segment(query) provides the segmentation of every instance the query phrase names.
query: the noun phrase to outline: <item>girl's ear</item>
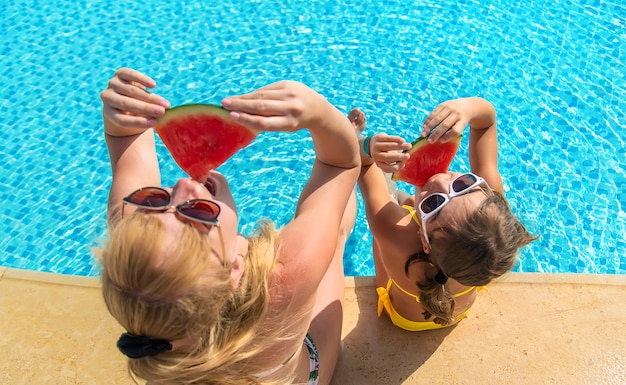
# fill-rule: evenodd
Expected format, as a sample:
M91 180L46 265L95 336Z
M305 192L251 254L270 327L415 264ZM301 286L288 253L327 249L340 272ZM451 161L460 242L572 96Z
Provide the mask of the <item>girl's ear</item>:
M426 241L422 228L420 227L419 233L422 246L424 253L429 254L431 249L430 248L430 247Z

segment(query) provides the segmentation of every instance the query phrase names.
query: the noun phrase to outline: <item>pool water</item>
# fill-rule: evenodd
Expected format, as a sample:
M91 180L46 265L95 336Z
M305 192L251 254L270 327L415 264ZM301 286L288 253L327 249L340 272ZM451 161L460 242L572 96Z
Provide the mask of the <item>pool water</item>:
M0 69L0 187L2 191L0 266L88 276L99 274L90 250L106 237L105 207L111 172L102 134L100 92L118 67L129 65L155 78L158 92L174 105L195 102L218 103L225 96L247 92L280 79L299 80L320 92L344 112L359 106L369 118L366 133L385 132L415 139L428 112L445 99L479 95L496 105L500 136L500 168L511 207L531 232L542 237L522 251L515 272L626 273L626 162L624 136L626 125L625 61L626 9L621 1L474 1L460 2L422 1L318 1L272 0L207 2L174 0L166 2L31 0L0 4ZM294 135L263 135L220 168L229 178L241 212L241 232L249 234L260 217L272 217L280 226L289 220L314 155L306 131ZM345 257L346 275L372 275L371 239L360 203L357 224L349 240ZM164 184L172 184L183 175L161 144L159 150ZM467 171L467 134L451 170Z

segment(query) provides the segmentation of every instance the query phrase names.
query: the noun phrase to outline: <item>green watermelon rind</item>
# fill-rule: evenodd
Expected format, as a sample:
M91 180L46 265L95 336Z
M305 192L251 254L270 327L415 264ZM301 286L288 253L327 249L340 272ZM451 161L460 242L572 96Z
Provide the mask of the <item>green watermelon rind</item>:
M217 116L235 125L241 126L245 128L256 135L261 131L245 126L235 121L230 118L230 111L220 106L212 104L192 103L181 105L168 109L164 115L157 119L155 126L155 130L158 132L160 127L161 127L169 121L194 112L201 113L209 113Z
M196 103L177 106L167 110L165 114L157 120L154 128L161 139L180 168L194 179L203 180L207 178L210 170L217 168L238 151L251 143L260 131L249 128L231 119L229 115L231 112L217 105ZM192 129L179 131L175 129L184 127L183 120L188 119L194 124L193 118L203 120L213 118L218 126L209 126L217 136L203 136L205 126L198 126L196 132ZM215 131L216 127L223 128L231 127L239 129L232 132L237 134L233 137L226 131ZM193 156L198 153L211 154L206 156ZM201 145L208 145L208 148Z
M205 113L209 111L213 114L223 117L224 119L231 120L229 116L229 111L220 106L212 104L193 103L191 104L187 104L181 105L168 109L164 115L158 119L155 128L158 132L158 128L172 119L176 118L189 113L190 112L198 112Z
M446 172L456 153L460 144L463 135L459 135L457 138L445 143L438 142L430 143L427 141L428 137L422 137L418 138L411 143L411 149L402 152L412 154L420 149L429 146L455 146L454 150L445 167L439 165L437 172ZM424 184L416 183L408 174L411 164L410 158L402 169L392 174L392 181L401 181L420 187ZM433 175L429 175L427 179Z

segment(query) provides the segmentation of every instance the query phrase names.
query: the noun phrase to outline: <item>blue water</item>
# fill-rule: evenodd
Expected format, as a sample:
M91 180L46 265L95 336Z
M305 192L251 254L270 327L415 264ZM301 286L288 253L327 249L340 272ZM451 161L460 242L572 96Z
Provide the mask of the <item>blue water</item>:
M530 231L542 237L522 251L516 272L626 273L626 155L624 136L626 126L625 59L626 11L622 1L422 1L304 1L288 0L159 2L32 0L0 3L0 112L0 186L3 204L0 225L0 266L81 275L99 274L89 250L106 236L105 207L111 177L102 132L99 94L117 67L130 66L149 74L159 83L156 91L176 105L193 102L219 102L223 96L246 92L283 78L301 81L316 89L344 112L358 106L369 116L367 133L385 131L413 140L429 110L445 99L474 95L485 97L497 107L500 133L500 166L511 207ZM313 157L310 140L304 133L295 135L263 135L219 170L228 175L241 212L241 231L249 234L259 217L270 216L279 224L288 222ZM346 275L373 275L370 237L360 204L358 222L348 244L345 260ZM183 175L161 145L159 149L164 184L170 184ZM469 170L465 142L451 169Z

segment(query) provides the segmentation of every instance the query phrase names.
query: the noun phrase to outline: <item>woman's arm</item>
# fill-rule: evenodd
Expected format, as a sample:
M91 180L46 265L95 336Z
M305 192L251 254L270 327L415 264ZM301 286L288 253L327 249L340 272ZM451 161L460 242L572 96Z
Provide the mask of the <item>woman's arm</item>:
M346 116L332 105L321 95L300 83L288 81L282 81L249 94L225 99L222 104L231 111L232 118L251 127L266 131L294 131L307 127L313 141L316 156L310 176L300 195L294 219L281 232L281 252L278 259L284 284L306 296L315 290L329 266L338 241L341 220L350 196L354 190L360 167L357 138L354 128Z
M146 89L155 87L154 80L132 69L122 68L116 72L113 78L109 81L108 88L101 93L101 98L103 102L103 114L105 137L110 158L112 173L112 183L109 194L108 207L108 219L110 225L114 225L120 219L122 198L138 188L151 185L160 186L160 172L156 154L154 134L151 128L159 116L163 115L169 104L166 100L157 95L149 93ZM133 207L128 207L129 213L133 211Z

